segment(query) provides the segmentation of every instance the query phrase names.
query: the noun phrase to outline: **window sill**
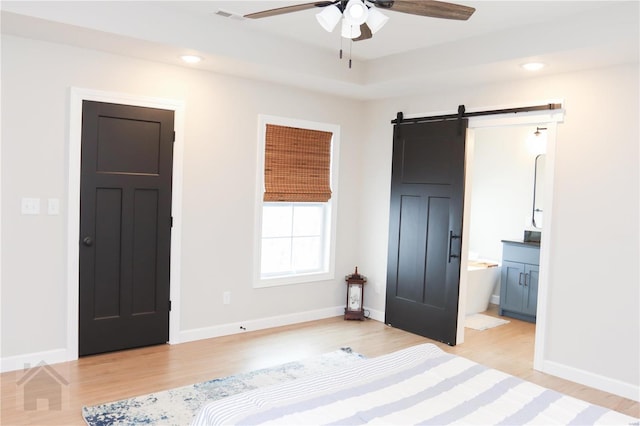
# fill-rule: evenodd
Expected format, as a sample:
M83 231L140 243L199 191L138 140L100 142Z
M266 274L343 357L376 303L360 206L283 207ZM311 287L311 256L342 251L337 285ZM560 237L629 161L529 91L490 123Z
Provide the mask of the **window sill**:
M290 276L284 276L269 278L260 278L254 282L253 288L264 288L291 285L330 280L334 278L334 274L329 272L324 272L322 273L318 273L302 274Z

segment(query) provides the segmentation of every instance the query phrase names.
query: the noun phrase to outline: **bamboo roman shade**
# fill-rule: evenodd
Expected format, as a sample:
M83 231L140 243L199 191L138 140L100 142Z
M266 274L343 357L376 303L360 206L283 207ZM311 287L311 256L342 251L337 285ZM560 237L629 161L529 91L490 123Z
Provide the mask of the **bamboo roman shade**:
M305 129L267 124L265 138L264 201L303 202L326 202L331 198L330 177L331 147L332 132Z

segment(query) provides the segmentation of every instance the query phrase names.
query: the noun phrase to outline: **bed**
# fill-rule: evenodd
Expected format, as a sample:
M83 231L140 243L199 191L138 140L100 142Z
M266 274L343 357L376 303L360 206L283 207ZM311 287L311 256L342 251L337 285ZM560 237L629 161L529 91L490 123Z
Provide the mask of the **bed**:
M339 425L365 424L386 425L423 424L427 425L460 424L502 424L509 425L532 424L550 425L591 424L638 424L638 419L573 398L476 363L461 357L449 354L432 344L423 344L376 358L366 359L323 375L314 375L224 398L205 405L193 420L193 425L259 424L308 425L322 424Z

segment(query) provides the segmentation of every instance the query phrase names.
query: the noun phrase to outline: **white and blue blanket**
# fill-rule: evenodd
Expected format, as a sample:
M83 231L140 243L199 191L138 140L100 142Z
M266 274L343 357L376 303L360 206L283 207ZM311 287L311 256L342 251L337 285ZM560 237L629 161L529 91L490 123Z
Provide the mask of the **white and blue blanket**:
M441 425L450 424L513 425L536 424L545 425L638 424L638 419L582 401L481 365L464 358L446 353L433 344L423 344L376 358L363 360L349 366L321 375L316 375L250 391L213 402L204 406L194 420L193 425L264 424L295 425L357 425L361 424L384 425Z

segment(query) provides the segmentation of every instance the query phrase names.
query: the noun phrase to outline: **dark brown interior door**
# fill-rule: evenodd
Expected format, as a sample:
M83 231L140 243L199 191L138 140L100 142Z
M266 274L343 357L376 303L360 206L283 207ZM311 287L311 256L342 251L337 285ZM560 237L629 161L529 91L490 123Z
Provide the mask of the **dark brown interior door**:
M396 124L394 128L388 266L385 322L392 326L452 345L456 345L456 334L458 305L464 176L465 138L467 119L407 124Z
M169 280L171 217L171 194L174 132L174 111L88 101L83 101L80 224L79 355L86 355L168 342L169 316Z

